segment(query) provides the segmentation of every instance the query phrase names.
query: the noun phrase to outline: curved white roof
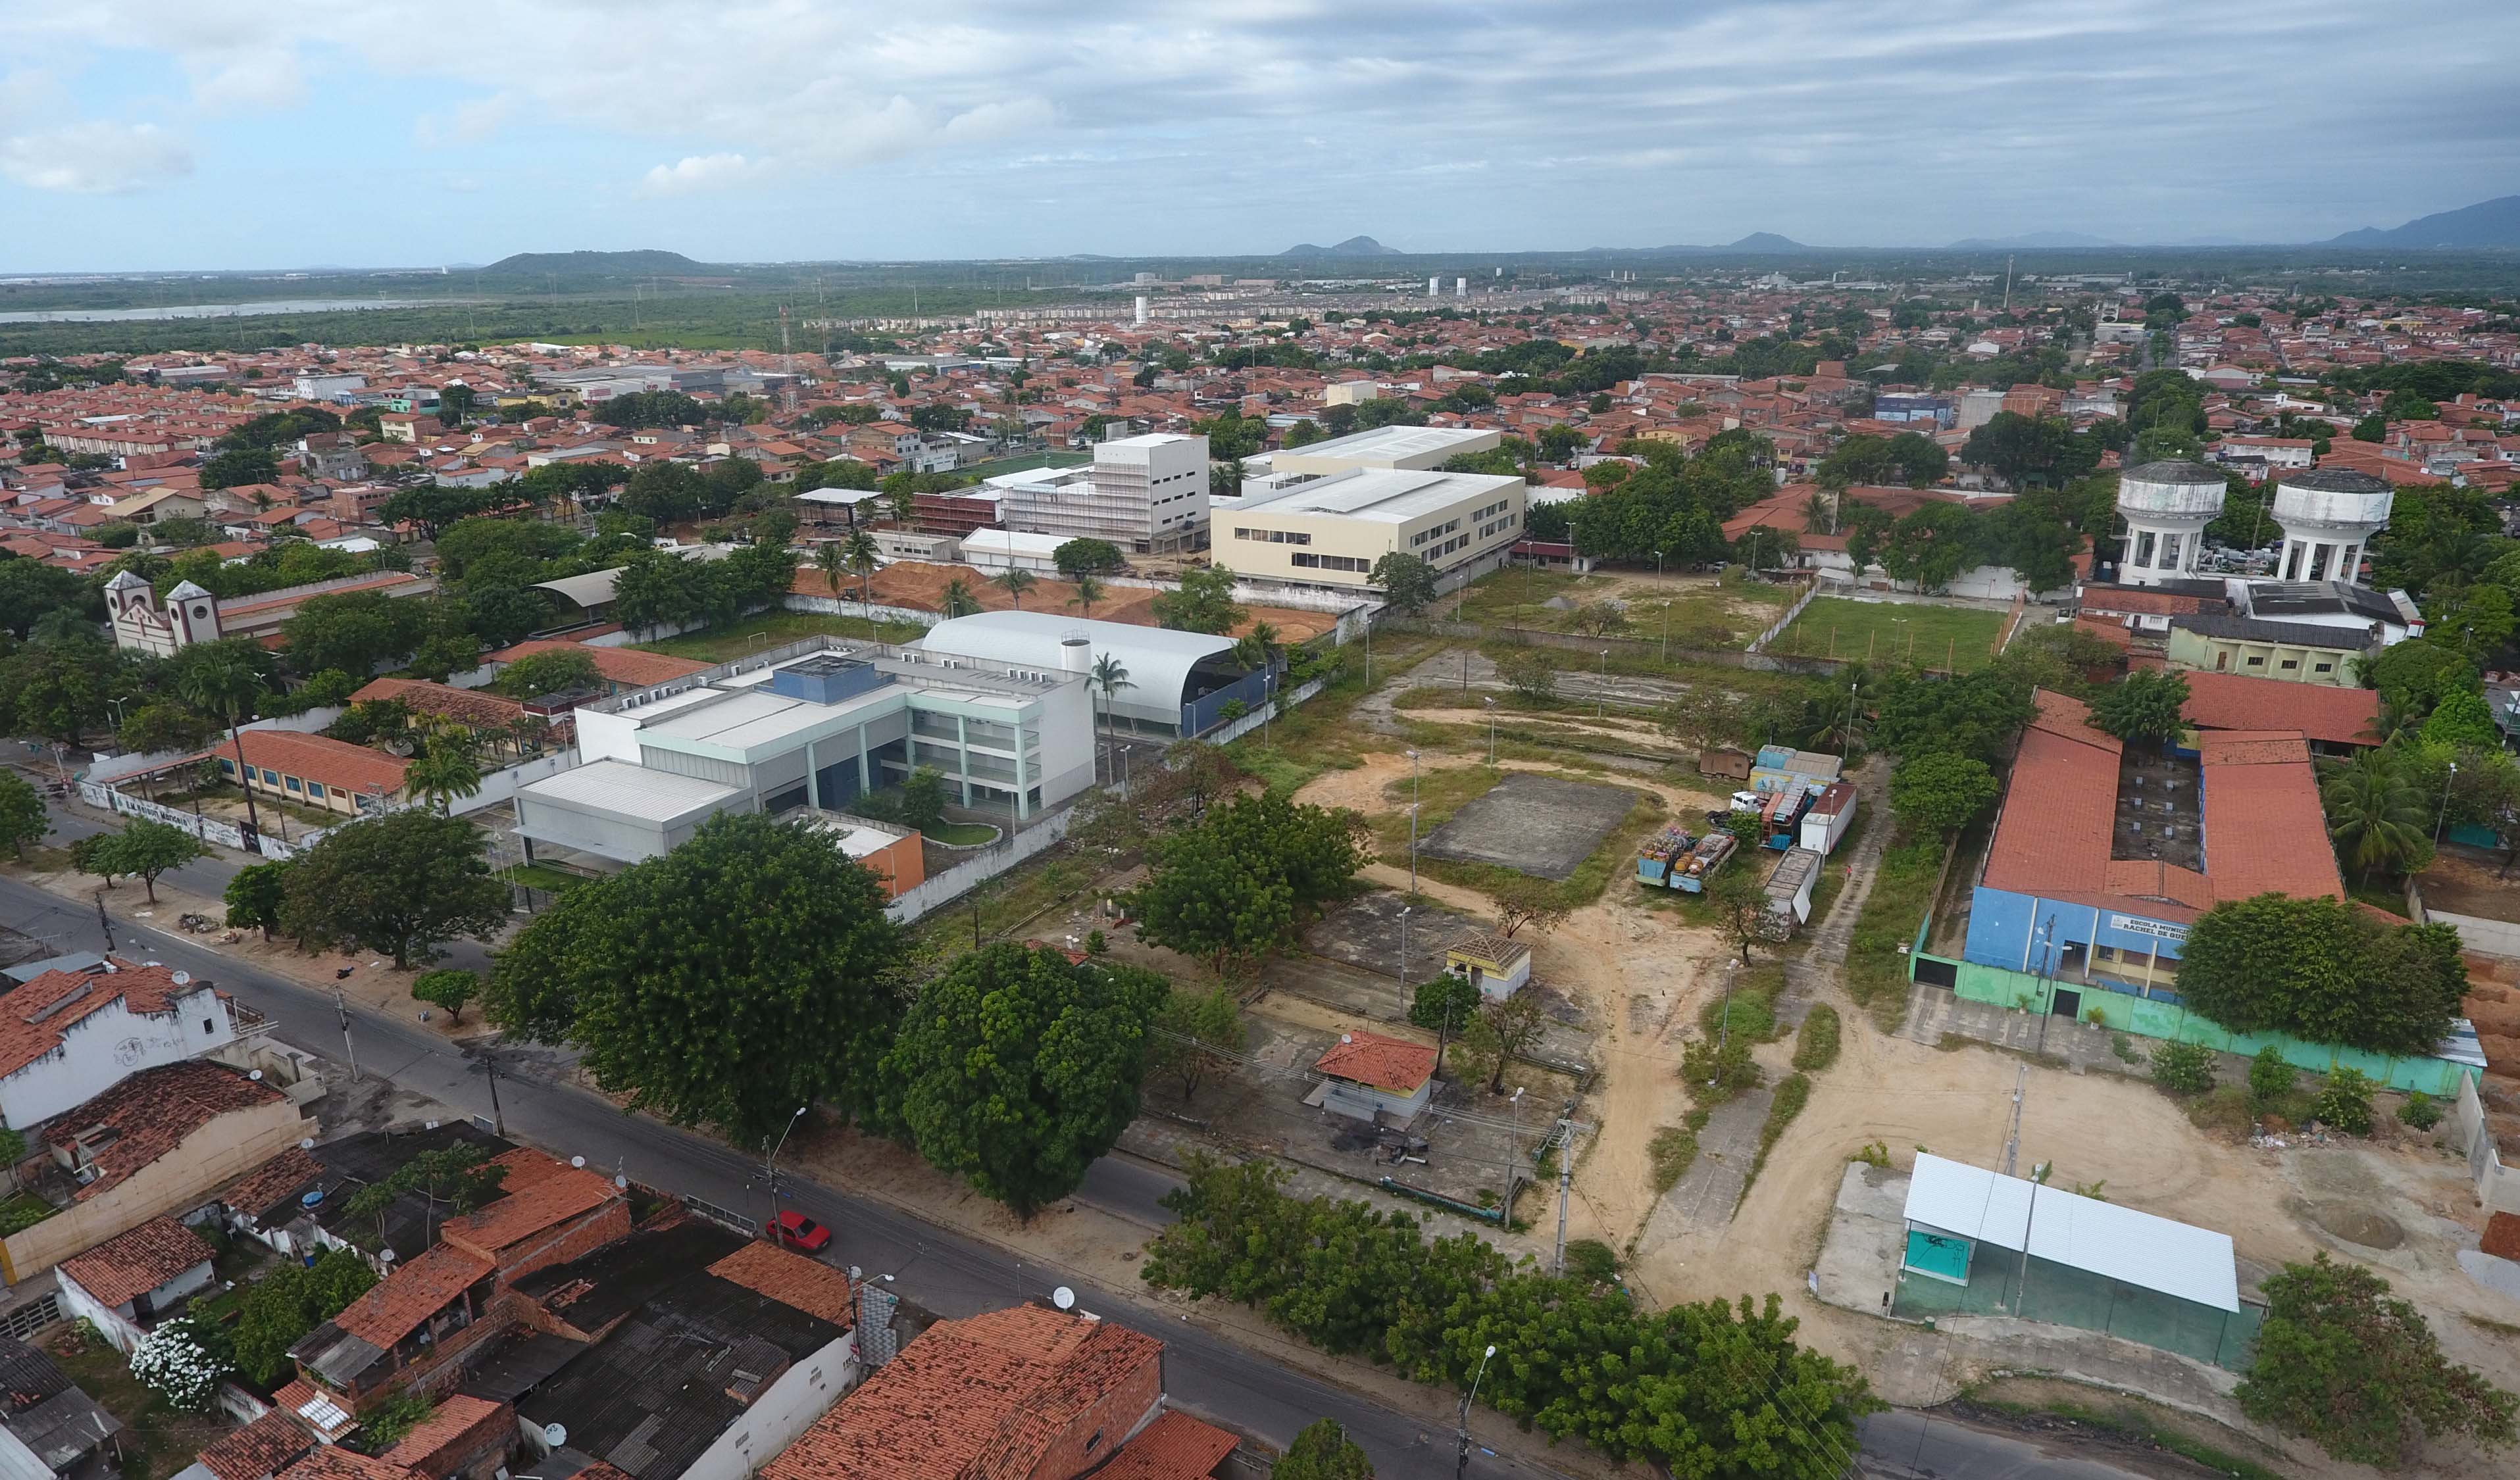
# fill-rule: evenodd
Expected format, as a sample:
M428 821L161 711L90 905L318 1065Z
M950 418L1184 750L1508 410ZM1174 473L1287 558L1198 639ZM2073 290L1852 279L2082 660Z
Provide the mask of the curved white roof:
M1063 641L1073 635L1087 638L1093 659L1110 654L1128 671L1129 685L1109 701L1114 711L1176 724L1192 669L1201 659L1230 652L1237 644L1230 638L1075 617L1052 612L1013 610L986 612L941 621L914 646L925 651L1056 673L1061 671Z

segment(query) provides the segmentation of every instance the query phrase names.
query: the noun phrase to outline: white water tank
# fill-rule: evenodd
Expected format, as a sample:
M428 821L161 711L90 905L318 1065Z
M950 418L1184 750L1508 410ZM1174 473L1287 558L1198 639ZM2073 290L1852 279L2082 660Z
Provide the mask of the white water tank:
M1082 633L1071 633L1060 640L1060 667L1063 672L1080 676L1090 675L1093 663L1090 638Z
M2285 538L2275 574L2279 580L2312 582L2333 580L2356 585L2363 553L2369 538L2388 526L2395 492L2385 478L2342 469L2316 469L2280 476L2271 510Z
M2196 571L2205 529L2222 512L2228 487L2222 471L2209 466L2188 460L2163 460L2142 465L2120 473L2116 509L2127 524L2118 576L2121 585L2150 585L2190 576Z

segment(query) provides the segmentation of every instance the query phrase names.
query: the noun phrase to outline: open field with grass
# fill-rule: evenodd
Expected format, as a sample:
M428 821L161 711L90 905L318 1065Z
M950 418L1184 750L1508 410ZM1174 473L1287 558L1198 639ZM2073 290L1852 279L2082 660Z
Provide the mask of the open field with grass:
M1910 603L1870 602L1848 598L1815 598L1798 619L1768 650L1781 654L1869 661L1876 666L1908 662L1938 671L1970 672L1991 662L2002 623L2002 613L1987 609Z
M1065 468L1090 463L1092 455L1086 452L1045 451L1016 455L956 469L957 474L979 479L1014 472L1047 468Z
M877 622L854 616L777 610L766 611L727 624L637 646L637 650L719 664L818 634L900 644L917 638L925 630L914 623Z
M1608 634L1647 640L1667 638L1673 645L1693 650L1741 650L1794 599L1794 589L1746 580L1720 582L1710 577L1600 571L1587 575L1509 569L1496 572L1473 584L1455 604L1437 603L1426 614L1451 619L1458 605L1460 619L1501 628L1589 633L1603 630L1601 618L1609 619Z

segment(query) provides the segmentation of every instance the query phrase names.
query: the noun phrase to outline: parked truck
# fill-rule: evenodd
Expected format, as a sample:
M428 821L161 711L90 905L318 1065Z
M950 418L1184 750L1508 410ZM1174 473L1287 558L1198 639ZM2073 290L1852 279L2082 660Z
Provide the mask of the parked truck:
M1665 827L1641 848L1637 870L1638 882L1665 888L1673 887L1673 875L1696 845L1696 835L1677 825Z

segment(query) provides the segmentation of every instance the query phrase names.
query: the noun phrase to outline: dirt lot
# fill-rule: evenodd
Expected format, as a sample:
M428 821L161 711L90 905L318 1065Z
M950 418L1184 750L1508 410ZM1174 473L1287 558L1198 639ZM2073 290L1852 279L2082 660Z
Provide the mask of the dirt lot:
M1007 610L1018 605L1014 599L984 572L971 567L906 561L879 567L871 581L875 603L920 610L942 611L948 583L962 580L981 610ZM1264 620L1277 629L1282 643L1299 643L1332 629L1338 618L1331 612L1272 606L1248 606L1246 622L1236 630L1238 637ZM1106 586L1104 596L1094 604L1092 618L1153 627L1151 605L1155 591L1142 587ZM1025 610L1087 614L1073 603L1077 588L1065 581L1044 576L1026 594L1019 605ZM798 569L790 589L797 595L830 598L833 592L821 569L807 564ZM843 604L856 601L859 583L855 574L843 573L840 591Z
M1464 806L1424 839L1419 848L1424 855L1465 862L1493 864L1556 881L1567 880L1627 816L1635 800L1628 790L1542 776L1511 776Z

